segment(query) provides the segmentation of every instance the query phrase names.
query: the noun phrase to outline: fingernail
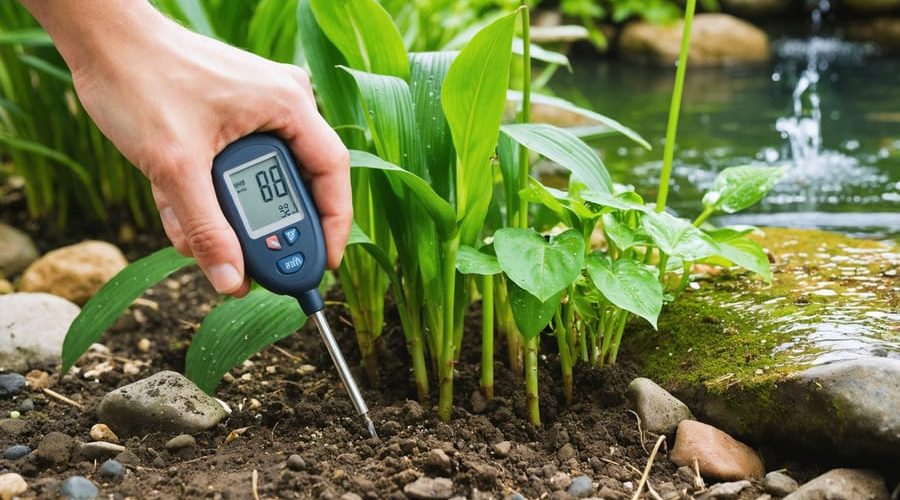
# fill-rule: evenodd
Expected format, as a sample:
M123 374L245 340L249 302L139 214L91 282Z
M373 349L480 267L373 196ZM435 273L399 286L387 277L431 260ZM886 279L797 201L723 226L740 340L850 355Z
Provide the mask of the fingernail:
M210 267L208 270L209 279L216 290L221 293L227 293L235 290L241 285L242 279L235 267L229 264L218 264Z

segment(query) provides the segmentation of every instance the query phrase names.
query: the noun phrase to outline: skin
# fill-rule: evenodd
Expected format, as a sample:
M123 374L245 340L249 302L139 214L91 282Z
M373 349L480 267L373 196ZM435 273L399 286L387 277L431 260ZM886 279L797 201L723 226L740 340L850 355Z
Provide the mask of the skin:
M145 0L21 0L51 36L70 69L78 97L99 128L150 181L166 234L180 252L194 257L218 292L242 297L250 288L239 243L218 205L210 174L213 157L230 143L255 131L269 131L285 140L301 164L320 213L330 269L338 266L350 231L352 216L348 151L317 110L308 74L296 66L276 63L187 30L158 12Z

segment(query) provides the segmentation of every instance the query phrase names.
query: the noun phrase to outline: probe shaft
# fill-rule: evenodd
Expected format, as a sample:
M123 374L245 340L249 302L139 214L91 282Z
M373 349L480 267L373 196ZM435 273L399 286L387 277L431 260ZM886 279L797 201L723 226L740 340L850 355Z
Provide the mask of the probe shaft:
M370 435L374 438L378 438L374 425L368 414L368 408L354 379L348 367L340 349L333 335L329 325L322 311L321 310L314 313L312 316L333 362L336 367L350 398L358 413L363 417Z

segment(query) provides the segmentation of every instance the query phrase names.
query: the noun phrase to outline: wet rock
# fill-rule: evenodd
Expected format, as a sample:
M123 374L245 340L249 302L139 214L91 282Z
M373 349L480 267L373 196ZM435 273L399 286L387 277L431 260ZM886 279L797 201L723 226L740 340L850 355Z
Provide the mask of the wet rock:
M90 430L90 436L93 441L103 441L111 443L118 443L119 439L117 435L105 424L100 423L92 426Z
M0 500L10 500L27 491L28 485L22 476L16 473L7 473L3 474L0 474Z
M682 420L694 418L689 408L682 402L651 380L646 378L636 378L628 386L626 395L640 418L643 429L658 434L672 434Z
M493 454L499 458L506 458L509 454L511 450L512 444L508 441L503 441L492 445Z
M71 453L75 443L74 439L69 435L59 432L54 431L45 435L35 451L35 455L39 463L49 467L54 467L68 463L71 457Z
M889 500L888 492L883 478L877 473L872 471L856 469L834 469L803 485L784 499L787 500L818 500L822 499L835 500Z
M127 260L119 249L113 245L100 241L85 241L79 244L63 247L48 253L30 265L22 275L19 286L20 290L27 292L45 292L62 297L82 306L108 281L128 264Z
M798 482L783 472L774 471L766 474L763 485L767 493L780 497L786 496L798 489Z
M441 449L433 449L429 454L426 464L430 468L435 471L446 474L450 474L452 467L452 462L449 456Z
M114 482L120 481L124 476L125 472L125 468L123 464L113 459L109 459L102 464L98 472L99 477L107 481Z
M29 293L22 292L0 296L0 370L26 371L31 365L58 362L64 339L70 325L80 311L79 307L65 299L45 293Z
M768 61L770 54L768 38L763 31L749 23L727 14L715 13L702 13L695 16L693 23L691 41L688 57L691 65L712 66L734 64L756 64ZM673 65L678 58L683 28L683 22L679 21L668 25L651 23L646 21L639 21L626 24L620 37L620 50L625 56L644 60L668 67Z
M577 498L581 498L590 497L593 493L594 490L592 480L587 476L581 475L574 478L567 490L568 495Z
M99 460L112 458L125 451L126 447L116 444L99 441L87 443L78 443L75 447L75 454L78 458L93 460Z
M29 426L27 420L8 418L0 420L0 430L3 434L7 434L11 436L17 436L26 433Z
M754 450L718 429L703 423L685 419L677 427L675 444L669 457L678 466L687 466L693 463L695 457L698 461L700 472L702 477L728 481L754 477L761 478L764 473L762 461Z
M187 434L182 434L172 438L165 443L165 448L169 450L177 450L196 446L196 442L195 438L191 435Z
M197 432L211 428L224 418L226 413L222 406L213 398L207 395L192 382L180 374L169 371L163 371L108 393L99 404L98 411L99 420L107 424L119 434L131 435L156 430L171 434Z
M60 491L60 496L65 499L70 500L94 500L99 494L99 490L93 482L81 476L73 476L61 482Z
M286 464L289 469L295 471L303 471L306 467L306 462L299 454L293 454L289 456Z
M26 456L31 453L31 448L25 445L14 445L7 448L6 449L3 454L3 458L7 460L17 460Z
M21 392L25 389L26 385L25 377L17 373L5 373L0 375L0 398L4 398L12 396Z
M698 500L731 500L737 498L740 493L745 489L750 487L751 485L750 481L744 480L739 481L720 483L713 485L704 493L698 497Z
M35 245L31 238L23 232L6 224L0 223L0 276L4 275L10 277L22 271L30 264L37 259L39 254Z
M429 500L436 499L449 499L453 494L453 483L450 479L444 478L440 478L420 477L413 482L405 485L402 491L409 497L415 499Z

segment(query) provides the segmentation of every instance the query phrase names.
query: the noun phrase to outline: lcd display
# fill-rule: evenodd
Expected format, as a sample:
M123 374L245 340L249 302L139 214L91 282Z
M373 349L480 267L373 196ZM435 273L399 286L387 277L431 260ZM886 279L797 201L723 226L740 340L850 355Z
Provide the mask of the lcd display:
M275 152L226 172L231 192L236 201L241 215L250 236L255 238L288 224L302 220L304 216L297 195L285 169Z

